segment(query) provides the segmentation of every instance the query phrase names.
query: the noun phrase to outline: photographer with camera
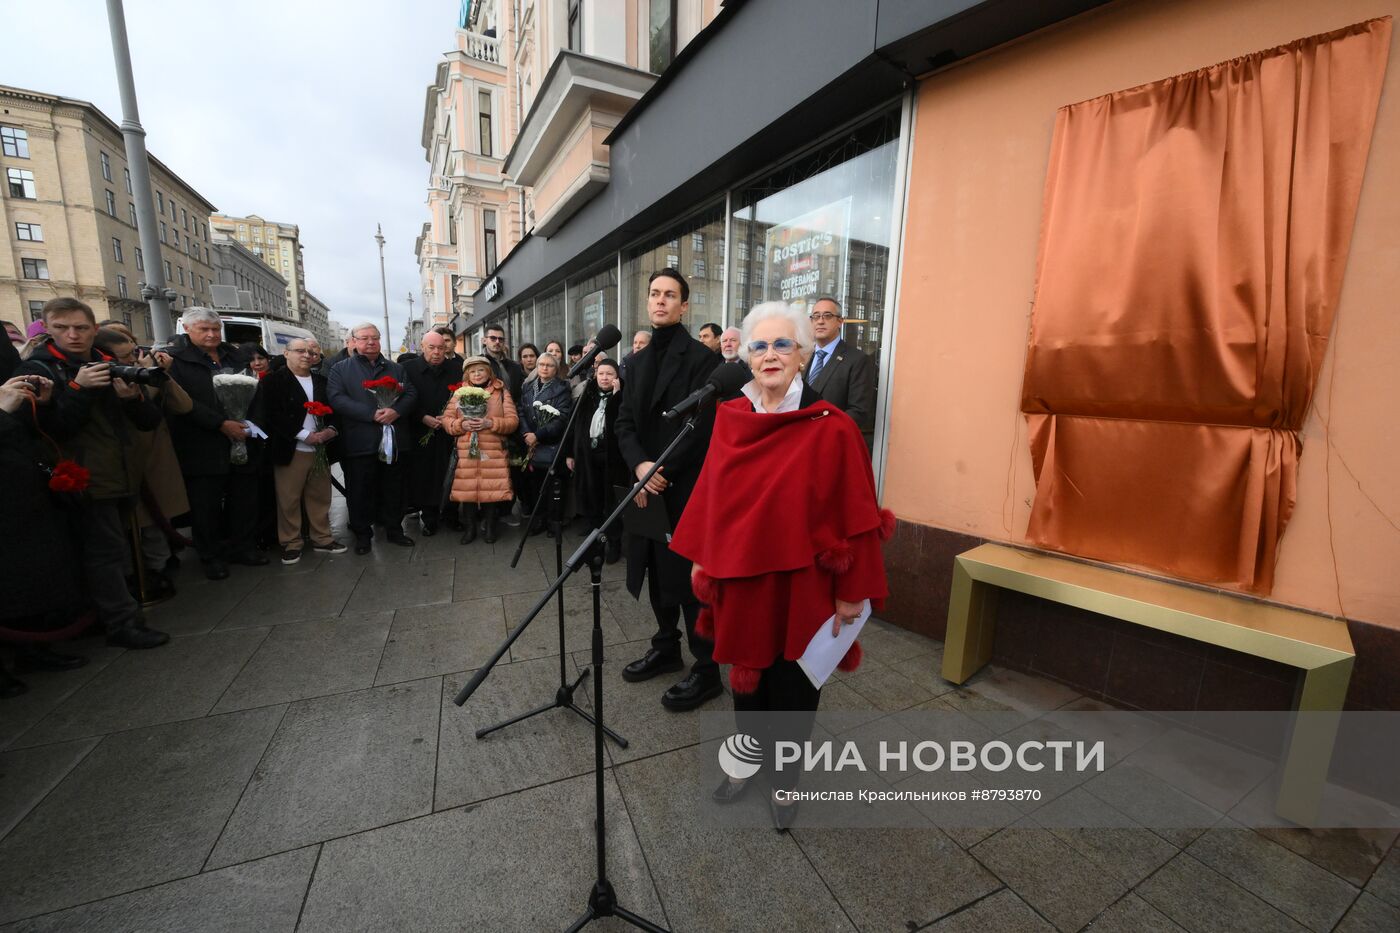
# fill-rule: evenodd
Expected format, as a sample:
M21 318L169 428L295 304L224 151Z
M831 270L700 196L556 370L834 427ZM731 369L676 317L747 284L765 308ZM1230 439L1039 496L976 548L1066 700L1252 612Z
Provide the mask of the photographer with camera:
M141 481L141 467L134 450L136 433L152 431L161 421L160 411L127 378L142 378L130 367L115 366L110 356L95 349L96 318L89 306L73 297L51 299L43 308L44 321L50 337L20 367L17 373L43 376L55 382L49 412L42 425L68 456L91 472L80 522L83 573L90 599L95 604L110 645L135 649L152 648L166 643L170 636L147 628L139 606L126 586L126 568L130 553L132 517Z
M137 504L137 516L140 529L140 555L144 565L145 595L148 599L163 599L175 595L175 588L166 571L175 547L187 544L170 525L169 519L187 513L190 507L167 419L186 414L192 410L193 402L180 385L169 377L148 348L138 346L127 329L103 325L95 337L95 346L112 357L115 363L143 370L136 377L144 393L162 412L164 418L154 431L135 436L136 455L142 468L142 486Z

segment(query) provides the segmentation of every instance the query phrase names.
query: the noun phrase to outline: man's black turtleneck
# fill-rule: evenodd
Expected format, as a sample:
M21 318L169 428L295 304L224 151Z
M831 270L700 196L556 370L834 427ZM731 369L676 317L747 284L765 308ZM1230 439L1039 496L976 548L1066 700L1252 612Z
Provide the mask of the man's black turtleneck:
M676 335L684 329L678 321L677 323L653 329L651 346L655 347L658 357L664 355L673 342Z

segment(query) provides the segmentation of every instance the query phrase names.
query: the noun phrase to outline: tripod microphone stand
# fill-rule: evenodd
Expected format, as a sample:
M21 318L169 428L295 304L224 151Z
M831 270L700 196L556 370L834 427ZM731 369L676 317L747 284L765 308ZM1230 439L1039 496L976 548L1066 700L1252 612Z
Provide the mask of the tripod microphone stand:
M603 556L600 542L606 542L605 530L612 527L628 504L663 465L675 449L695 428L696 415L690 415L676 436L642 478L638 480L599 528L593 530L575 552L564 562L562 572L492 656L472 677L453 699L456 706L462 706L479 687L512 645L586 558L590 567L593 617L591 647L591 664L594 680L594 714L591 720L594 726L595 778L595 840L597 859L597 876L590 891L586 910L568 929L568 933L576 933L594 920L613 915L638 928L654 933L666 933L665 929L619 905L607 873L605 826L603 690L601 670L604 661L603 638L601 624L601 595Z
M580 406L575 404L571 408L562 436L548 471L548 483L540 490L510 565L516 568L529 537L529 532L548 493L550 500L549 524L555 541L556 573L561 579L564 574L563 543L563 478L559 472L560 462ZM511 725L555 709L568 709L590 723L594 722L594 717L575 703L574 693L590 671L586 667L571 683L568 677L565 624L564 594L561 586L556 593L558 616L559 657L559 685L552 701L501 722L477 730L475 734L478 739ZM627 740L612 730L604 727L605 734L622 748L627 748L629 744Z

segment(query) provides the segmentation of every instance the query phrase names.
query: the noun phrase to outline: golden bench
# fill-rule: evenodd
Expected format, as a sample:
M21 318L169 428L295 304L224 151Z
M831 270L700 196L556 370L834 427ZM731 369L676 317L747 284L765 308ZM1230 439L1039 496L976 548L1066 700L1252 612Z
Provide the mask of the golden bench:
M1276 813L1298 823L1313 820L1328 773L1336 732L1356 654L1344 621L1040 553L986 543L955 558L942 671L944 679L960 685L989 661L993 649L997 589L1007 589L1288 665L1301 670L1293 709L1311 714L1296 720L1283 767Z

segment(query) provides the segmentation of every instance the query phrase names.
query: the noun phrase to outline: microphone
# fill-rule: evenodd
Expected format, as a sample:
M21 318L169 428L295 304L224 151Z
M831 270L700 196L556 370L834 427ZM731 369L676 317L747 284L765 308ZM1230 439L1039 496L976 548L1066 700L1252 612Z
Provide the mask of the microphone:
M615 325L609 324L601 328L597 333L594 339L594 347L579 360L569 371L566 378L571 379L589 370L597 358L606 351L616 347L621 339L621 332Z
M713 396L729 396L740 390L753 377L746 367L728 364L720 364L713 372L705 384L668 411L663 412L663 419L673 419L697 410Z

